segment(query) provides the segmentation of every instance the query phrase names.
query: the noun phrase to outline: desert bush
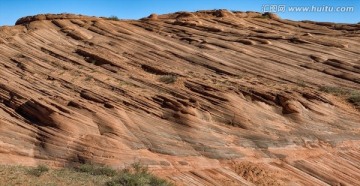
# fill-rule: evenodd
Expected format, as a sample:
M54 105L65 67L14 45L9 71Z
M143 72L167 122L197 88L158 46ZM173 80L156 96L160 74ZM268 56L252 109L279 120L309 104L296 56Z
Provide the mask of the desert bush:
M320 92L321 91L339 96L345 97L347 101L354 105L355 107L360 108L360 91L350 89L339 87L324 86L320 88Z
M44 173L49 171L49 168L47 166L43 165L38 165L37 167L29 169L28 172L28 174L39 177Z
M163 75L165 76L161 76L159 79L159 81L164 83L167 84L171 84L176 82L177 78L177 76L175 75Z
M116 16L111 16L106 19L110 20L119 21L120 19Z
M117 173L117 171L107 166L98 165L92 164L82 164L79 166L73 168L78 172L80 172L87 173L93 175L100 175L111 176L115 176Z
M173 185L173 184L163 179L159 178L155 176L151 173L149 172L147 167L145 167L138 163L134 163L130 169L126 169L122 171L112 180L108 182L107 181L107 186L169 186Z
M339 96L344 96L352 94L353 90L348 89L340 87L325 86L321 86L319 90L327 93L333 94Z
M297 81L297 84L301 87L306 87L306 82L302 80L298 80L300 81Z
M88 81L92 80L92 77L90 76L88 76L83 80Z
M356 107L360 107L360 92L359 92L352 94L347 100L351 103L355 105Z
M263 14L258 16L254 17L256 18L263 19L270 19L270 18L269 14Z

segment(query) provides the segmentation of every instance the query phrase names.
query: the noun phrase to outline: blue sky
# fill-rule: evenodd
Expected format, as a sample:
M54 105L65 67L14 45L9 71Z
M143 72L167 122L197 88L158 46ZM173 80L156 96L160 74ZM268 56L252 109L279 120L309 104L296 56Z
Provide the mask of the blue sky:
M180 11L190 11L216 9L224 9L246 11L257 11L261 12L264 5L286 5L286 11L278 14L283 18L295 20L307 20L352 23L356 23L360 22L360 0L271 0L106 0L20 0L0 0L0 25L13 25L19 17L44 13L72 13L99 16L117 16L124 19L136 19L145 17L152 13L157 13L159 14ZM316 12L311 13L307 12L291 12L287 10L292 6L312 6L347 7L353 7L355 11L349 12ZM267 11L269 7L265 6Z

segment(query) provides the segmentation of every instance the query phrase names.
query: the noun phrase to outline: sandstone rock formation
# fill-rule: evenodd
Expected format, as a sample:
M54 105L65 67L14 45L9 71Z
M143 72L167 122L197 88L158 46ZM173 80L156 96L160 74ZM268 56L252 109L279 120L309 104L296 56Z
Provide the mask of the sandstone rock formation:
M65 166L72 162L91 162L107 164L120 169L136 161L148 165L155 173L180 185L332 185L360 185L360 112L353 105L342 98L318 91L322 86L335 86L356 90L360 90L360 25L292 21L280 19L276 16L251 12L232 12L224 10L217 11L181 12L165 15L153 15L145 19L116 21L103 18L69 15L40 15L19 19L14 27L0 27L0 163L31 165L46 163L53 166Z

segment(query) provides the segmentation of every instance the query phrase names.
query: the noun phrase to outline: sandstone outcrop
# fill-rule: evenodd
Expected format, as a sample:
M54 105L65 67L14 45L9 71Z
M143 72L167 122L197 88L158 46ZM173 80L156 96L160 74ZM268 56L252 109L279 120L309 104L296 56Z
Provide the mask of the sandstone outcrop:
M322 86L333 86L360 91L360 35L359 26L355 24L342 25L284 20L274 15L251 12L232 12L224 10L215 11L184 12L162 15L154 15L140 20L124 20L120 21L69 14L31 16L19 19L14 27L0 27L0 164L36 165L45 163L54 166L65 166L73 162L90 162L106 164L118 168L137 162L148 165L156 174L181 185L360 185L360 112L349 101L318 90Z

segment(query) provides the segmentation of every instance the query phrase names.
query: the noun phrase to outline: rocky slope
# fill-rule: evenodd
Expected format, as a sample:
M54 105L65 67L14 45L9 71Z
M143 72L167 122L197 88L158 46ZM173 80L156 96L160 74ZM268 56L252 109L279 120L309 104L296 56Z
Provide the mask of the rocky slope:
M355 96L360 87L360 25L323 23L307 21L297 22L281 19L274 15L251 12L231 12L224 10L217 11L181 12L165 15L153 15L140 20L115 20L74 15L40 15L20 19L14 27L0 27L0 164L36 165L45 163L54 166L65 166L72 162L91 162L107 164L119 169L136 161L148 165L155 173L180 185L290 185L360 185L360 112L356 109L357 98L352 99L353 105L343 97L321 92L319 88L336 87L340 90L351 90Z

